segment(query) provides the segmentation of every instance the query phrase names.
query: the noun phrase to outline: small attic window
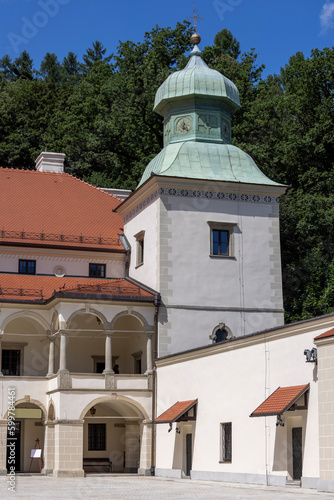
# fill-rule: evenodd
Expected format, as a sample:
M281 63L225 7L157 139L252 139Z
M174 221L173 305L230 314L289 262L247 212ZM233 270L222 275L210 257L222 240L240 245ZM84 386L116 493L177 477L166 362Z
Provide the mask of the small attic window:
M89 275L90 277L94 277L105 278L106 276L106 265L104 264L100 264L90 263L89 266Z
M231 330L224 324L226 323L219 323L213 330L213 331L209 338L212 340L212 343L218 343L232 338L233 336Z
M36 274L36 261L34 260L21 260L20 258L19 263L19 271L17 271L21 274L29 274L33 275Z

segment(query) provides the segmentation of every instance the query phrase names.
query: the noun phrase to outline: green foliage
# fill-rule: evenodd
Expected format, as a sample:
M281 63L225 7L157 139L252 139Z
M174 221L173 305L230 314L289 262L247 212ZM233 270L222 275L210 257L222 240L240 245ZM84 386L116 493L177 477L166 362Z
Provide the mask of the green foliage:
M13 61L7 54L0 59L0 164L5 166L34 168L34 160L42 150L63 151L66 155L66 170L98 186L135 189L147 164L162 148L162 119L153 112L155 92L170 73L184 67L190 47L191 23L183 22L172 28L155 27L145 34L142 42L125 41L120 44L115 54L109 56L100 41L94 42L80 61L72 51L60 62L55 54L46 53L38 72L33 66L33 62L26 51ZM334 311L334 89L334 49L313 50L308 58L299 52L293 56L279 74L262 78L263 65L258 65L256 52L241 53L239 41L225 28L215 36L213 45L204 48L203 55L209 66L221 72L238 86L242 107L233 118L233 143L250 154L262 171L272 179L291 186L286 195L281 198L281 239L286 321L294 321Z

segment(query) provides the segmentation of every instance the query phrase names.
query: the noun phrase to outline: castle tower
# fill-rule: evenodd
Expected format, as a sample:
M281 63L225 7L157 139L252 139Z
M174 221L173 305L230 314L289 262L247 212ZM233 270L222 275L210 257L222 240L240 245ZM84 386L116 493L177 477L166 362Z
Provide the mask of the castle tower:
M223 75L207 66L196 43L185 68L170 75L157 91L154 110L164 118L164 148L148 165L136 190L117 210L125 219L125 233L131 246L130 276L160 292L162 299L159 316L159 338L158 355L162 356L233 337L241 336L283 324L283 309L279 231L279 196L284 193L286 187L267 178L246 153L231 144L231 117L240 107L238 90L234 84Z

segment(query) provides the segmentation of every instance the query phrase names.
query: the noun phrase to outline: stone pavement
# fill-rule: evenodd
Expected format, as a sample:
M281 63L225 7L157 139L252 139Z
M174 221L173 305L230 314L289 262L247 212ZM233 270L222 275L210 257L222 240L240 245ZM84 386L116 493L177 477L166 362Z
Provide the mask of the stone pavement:
M17 475L16 480L16 487L15 492L8 491L8 479L5 475L0 477L0 500L12 499L19 500L83 500L87 499L106 500L213 500L217 499L242 500L334 500L334 494L320 492L292 487L282 488L204 481L159 478L155 477L124 476L91 476L84 478L55 478L36 475L23 476Z

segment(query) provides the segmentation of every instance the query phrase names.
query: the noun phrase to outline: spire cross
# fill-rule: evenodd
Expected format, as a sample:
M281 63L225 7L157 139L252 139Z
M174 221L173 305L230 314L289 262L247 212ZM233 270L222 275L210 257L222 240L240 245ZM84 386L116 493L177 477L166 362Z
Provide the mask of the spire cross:
M195 0L193 0L193 15L189 17L188 18L188 19L192 19L194 24L194 31L196 34L197 30L197 25L198 21L202 21L204 19L203 17L198 15L198 11L195 7Z

